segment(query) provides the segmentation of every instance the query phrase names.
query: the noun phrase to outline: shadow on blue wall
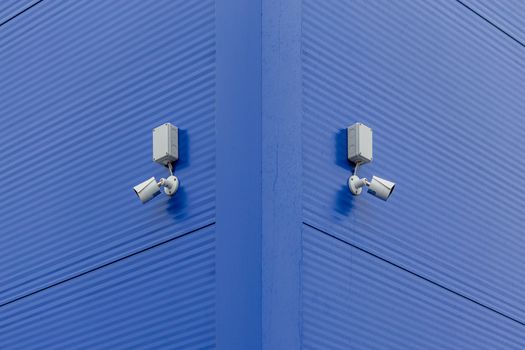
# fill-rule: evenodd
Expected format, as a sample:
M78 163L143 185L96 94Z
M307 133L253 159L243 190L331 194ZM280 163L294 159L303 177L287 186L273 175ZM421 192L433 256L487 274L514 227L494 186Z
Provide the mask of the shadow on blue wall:
M170 216L175 217L180 220L185 218L188 214L187 210L184 209L188 206L187 193L185 190L183 181L181 180L179 189L175 195L169 198L166 209Z
M335 163L339 166L347 170L348 170L348 176L350 176L354 169L354 165L348 161L347 154L347 130L346 129L341 129L336 133L334 138L335 142L335 157L336 155ZM346 184L347 182L347 178L341 183L343 184L336 194L334 203L335 211L342 215L347 216L351 212L354 202L354 196L350 192Z
M335 136L335 153L336 157L335 161L337 165L346 169L353 170L353 165L348 161L347 154L347 129L340 129Z
M188 211L185 210L188 204L188 200L187 193L185 189L184 177L185 173L183 170L187 168L190 164L190 138L187 130L179 128L178 134L179 140L179 160L174 165L173 171L180 181L180 186L176 194L168 199L166 210L170 215L172 217L176 217L178 220L183 219L188 216Z
M180 170L184 169L189 165L190 161L190 138L187 130L183 129L179 129L178 134L179 140L179 160L175 163L174 168L174 172L176 169Z
M335 199L335 209L339 214L347 216L351 212L355 199L353 195L351 194L345 181L345 184L341 186L340 190L337 193ZM339 218L338 216L334 216L335 218Z

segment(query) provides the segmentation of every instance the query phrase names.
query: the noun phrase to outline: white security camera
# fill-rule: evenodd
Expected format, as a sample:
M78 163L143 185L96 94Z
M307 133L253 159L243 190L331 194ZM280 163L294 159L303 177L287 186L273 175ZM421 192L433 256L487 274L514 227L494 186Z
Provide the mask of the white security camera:
M395 187L395 183L389 181L375 176L372 177L372 181L369 182L366 178L360 178L356 175L352 175L348 181L348 186L352 194L356 196L361 194L363 186L368 186L368 192L376 197L385 201L390 197Z
M390 197L395 187L395 183L378 177L373 175L372 180L368 186L368 192L376 197L385 201Z
M143 204L145 203L153 198L159 194L160 194L160 184L156 181L155 177L151 177L151 178L145 181L134 187L135 192Z
M177 191L180 185L180 182L177 177L173 175L173 165L178 159L178 128L170 123L166 123L154 129L153 130L153 160L158 163L168 167L170 175L167 179L161 178L159 182L153 177L145 181L134 187L134 190L143 204L160 194L160 187L164 186L164 192L169 196L173 196Z
M135 192L143 204L152 199L160 193L160 187L163 186L166 194L170 196L174 195L177 191L180 183L177 177L172 175L166 179L162 178L158 183L154 176L145 181L134 187Z

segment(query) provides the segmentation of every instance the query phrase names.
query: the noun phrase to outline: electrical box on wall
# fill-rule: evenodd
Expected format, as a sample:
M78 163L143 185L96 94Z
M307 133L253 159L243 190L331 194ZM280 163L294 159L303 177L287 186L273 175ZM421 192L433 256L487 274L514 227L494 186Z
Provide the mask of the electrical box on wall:
M357 164L364 164L372 161L373 154L372 139L372 129L365 125L361 123L357 123L347 128L348 156L348 160Z
M170 163L174 162L178 160L178 128L170 123L165 123L160 126L153 129L153 161L166 165Z

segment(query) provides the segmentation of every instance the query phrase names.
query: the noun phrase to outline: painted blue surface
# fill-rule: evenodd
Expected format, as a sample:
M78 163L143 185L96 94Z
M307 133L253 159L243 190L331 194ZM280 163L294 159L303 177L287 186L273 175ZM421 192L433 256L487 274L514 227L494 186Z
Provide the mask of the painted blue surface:
M303 1L303 87L304 126L303 133L304 189L304 222L405 268L448 289L520 324L525 325L525 269L523 215L525 197L513 184L521 183L524 171L525 101L522 97L525 90L524 48L458 2L450 1L370 2L310 1ZM357 121L364 122L374 129L374 162L360 169L362 176L376 175L397 182L396 190L387 204L367 194L353 199L345 184L353 168L346 159L346 127Z
M198 1L192 5L187 2L167 2L156 6L113 2L113 7L102 4L44 2L1 28L0 108L4 122L0 131L2 160L0 167L1 181L21 184L7 187L3 194L0 216L4 231L0 255L0 304L13 300L53 283L163 240L171 238L210 223L214 221L214 17L213 2ZM174 198L162 196L144 206L136 199L131 187L152 176L167 176L167 171L151 161L151 129L166 120L180 127L180 159L175 168L183 186Z
M263 102L262 113L262 169L262 311L262 344L264 349L299 349L301 340L300 270L301 266L302 195L301 132L302 127L300 42L301 28L301 0L277 1L263 1L262 52L263 56L262 97Z
M27 10L32 6L36 4L42 0L5 0L0 3L0 26L7 22L12 20Z
M0 181L5 185L0 200L0 349L64 348L293 349L524 349L525 305L522 209L525 197L518 192L510 194L505 185L520 182L524 167L523 50L519 2L509 0L499 5L484 0L395 2L383 1L252 0L65 2L46 0L37 2L11 1L0 4ZM175 171L183 186L173 199L161 196L142 206L130 188L150 176L165 176L167 171L151 161L151 128L167 120L180 127L181 155ZM387 204L365 194L353 199L345 185L352 168L346 159L346 127L359 120L375 128L374 163L362 168L361 175L380 175L399 184Z
M488 309L456 295L436 285L347 243L331 237L306 225L303 235L303 275L302 282L303 316L302 349L404 349L524 349L523 326Z
M261 12L260 3L243 0L220 0L216 2L217 42L217 95L216 104L217 172L216 177L217 217L217 347L221 349L261 349L261 190Z
M162 247L184 235L192 242L195 231L215 223L215 12L214 1L144 1L83 2L43 1L0 27L0 111L2 123L0 130L0 182L13 184L4 188L0 203L1 238L0 255L0 312L0 348L127 348L149 344L170 349L192 343L195 348L215 345L215 324L214 233L208 233L205 257ZM162 195L142 206L131 188L151 176L164 177L169 173L151 160L151 129L167 120L180 128L180 158L175 170L182 186L174 198ZM105 295L96 301L87 296L91 291ZM159 259L165 261L157 272L150 269ZM119 304L108 292L120 296L124 304ZM150 248L152 253L137 254Z
M212 226L197 231L101 268L3 307L0 312L0 349L92 349L96 348L113 349L147 348L186 349L213 349L215 341L215 234Z
M497 1L485 0L459 0L459 2L468 8L486 21L486 22L500 30L503 36L507 36L515 41L525 47L525 24L523 20L525 13L525 4L519 0L501 0Z

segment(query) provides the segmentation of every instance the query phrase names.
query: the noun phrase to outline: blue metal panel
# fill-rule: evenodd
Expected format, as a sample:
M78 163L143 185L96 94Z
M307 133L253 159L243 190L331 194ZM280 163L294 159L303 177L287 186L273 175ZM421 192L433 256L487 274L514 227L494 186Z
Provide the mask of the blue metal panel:
M303 142L304 179L304 217L305 222L408 269L493 310L495 318L502 314L523 324L525 320L525 263L522 219L525 195L512 184L521 184L525 168L524 152L525 126L523 93L525 89L524 49L459 3L451 1L321 1L306 0L303 4L303 55L304 119ZM387 203L365 194L353 199L345 183L352 169L346 158L346 126L359 120L374 128L374 162L360 170L362 176L378 175L397 182L396 191Z
M303 298L303 349L367 349L398 349L402 350L415 349L525 349L525 338L523 334L523 326L453 293L335 238L305 225L303 236L303 267L302 271Z
M299 349L301 340L300 305L300 280L302 209L302 170L301 145L302 130L301 61L301 0L263 0L262 31L262 98L263 102L262 113L262 165L263 171L262 184L262 349Z
M261 30L261 3L250 0L218 0L216 4L217 42L217 96L216 100L217 158L216 190L217 200L217 261L217 348L230 350L261 349L261 175Z
M145 251L43 291L35 295L3 307L0 311L0 349L93 349L97 348L114 349L212 349L215 343L215 236L212 226L173 240L165 244Z
M0 4L0 26L2 26L22 13L32 6L42 1L43 0L3 0Z
M215 25L214 1L121 1L76 2L44 1L0 28L0 97L2 127L0 131L0 174L3 190L1 200L2 243L0 247L0 304L5 304L58 282L214 222L214 177ZM180 127L180 158L175 171L181 181L181 190L172 198L162 195L146 205L141 205L132 190L133 186L151 176L167 176L167 170L152 162L151 129L166 120Z
M525 17L525 3L520 0L501 0L497 1L491 0L461 0L459 2L476 13L490 23L501 30L503 35L507 35L513 38L525 47L525 24L523 20Z
M46 0L15 17L34 2L13 2L0 4L0 19L14 18L0 26L0 116L0 178L2 182L0 268L0 348L202 348L217 347L226 349L297 348L301 338L304 348L372 349L377 348L524 348L525 308L523 240L520 234L524 195L501 190L499 186L521 182L524 127L523 47L459 2L319 1L300 1L251 0L66 2ZM346 125L360 120L375 128L375 162L361 170L363 175L377 174L399 182L397 191L387 204L365 195L352 199L345 184L351 168L346 159ZM183 187L173 199L162 196L142 207L130 188L151 175L162 176L167 172L151 161L151 128L168 120L181 128L181 157L176 170ZM215 166L215 123L217 134L217 170ZM303 220L307 231L301 243ZM218 209L215 219L215 190Z

